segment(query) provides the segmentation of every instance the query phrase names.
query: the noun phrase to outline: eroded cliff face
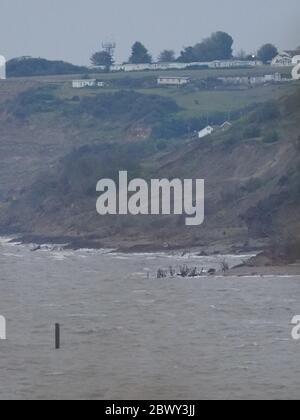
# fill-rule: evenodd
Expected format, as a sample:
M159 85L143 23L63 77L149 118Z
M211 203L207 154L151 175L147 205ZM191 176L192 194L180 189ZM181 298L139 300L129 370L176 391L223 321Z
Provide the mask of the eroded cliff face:
M300 93L284 98L274 105L262 105L234 125L230 131L222 132L201 141L183 139L173 148L162 151L151 147L152 138L128 139L128 133L135 132L127 119L117 121L115 130L108 120L103 121L97 116L86 115L80 125L69 108L62 108L61 102L52 96L39 98L46 107L43 113L37 112L30 102L30 115L17 115L14 100L25 90L23 85L19 92L6 96L1 104L0 149L1 162L0 171L0 224L2 231L11 230L45 236L65 236L91 240L106 246L130 246L147 244L155 247L204 245L215 242L224 243L245 243L251 238L271 241L280 238L287 240L300 238L300 140ZM148 179L157 178L206 179L206 215L204 224L198 227L186 227L182 216L99 216L96 211L96 184L101 177L115 177L119 170L129 170L132 176ZM150 123L140 119L150 132Z

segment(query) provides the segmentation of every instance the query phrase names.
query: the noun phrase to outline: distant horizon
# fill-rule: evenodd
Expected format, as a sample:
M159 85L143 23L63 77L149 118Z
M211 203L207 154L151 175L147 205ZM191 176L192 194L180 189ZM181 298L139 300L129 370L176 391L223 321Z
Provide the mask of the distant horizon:
M70 0L26 0L2 0L1 4L0 53L8 59L24 56L40 57L52 60L62 60L79 65L87 66L91 55L101 49L101 43L110 40L117 43L116 56L116 63L127 62L131 47L135 41L140 41L145 45L155 60L163 49L173 49L178 55L184 47L196 44L218 30L229 33L235 39L234 52L244 50L248 53L255 53L264 43L273 43L279 50L296 49L300 43L299 28L300 4L299 0L289 0L283 4L280 0L263 0L242 1L227 0L225 4L215 0L204 0L200 3L196 0L189 0L184 5L177 0L165 0L158 6L145 0L111 0L108 4L97 0L88 0L83 4L74 5Z

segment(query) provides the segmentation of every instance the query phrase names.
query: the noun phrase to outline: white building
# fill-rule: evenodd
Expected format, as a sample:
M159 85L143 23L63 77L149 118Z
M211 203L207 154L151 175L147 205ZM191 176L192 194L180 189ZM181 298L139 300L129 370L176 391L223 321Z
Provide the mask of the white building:
M109 68L113 72L127 72L148 71L160 71L176 69L179 70L187 68L187 64L183 63L179 63L173 62L175 63L168 63L136 64L131 64L113 65Z
M210 135L214 132L214 128L212 126L208 126L202 130L198 132L198 138L201 139L206 137Z
M157 81L158 85L161 86L183 86L188 84L189 82L190 84L190 78L186 77L180 77L176 76L178 77L159 77Z
M251 68L253 67L262 66L262 61L252 61L230 60L215 60L217 61L206 62L202 62L182 63L178 62L164 63L135 64L124 64L112 65L109 69L113 72L118 72L151 71L181 70L188 69L192 67L197 67L201 68L205 67L214 69L247 67ZM93 68L99 68L98 66Z
M216 61L205 63L203 64L207 64L209 68L234 68L251 67L249 68L261 66L264 64L262 62L257 60L252 61L238 60L216 60Z
M127 72L142 71L151 70L153 69L153 65L149 63L150 64L132 64L114 65L110 67L111 71L122 71Z
M2 80L6 79L6 61L5 57L0 55L0 80Z
M232 127L232 123L228 122L230 121L225 121L220 127L220 128L222 131L226 131L230 129Z

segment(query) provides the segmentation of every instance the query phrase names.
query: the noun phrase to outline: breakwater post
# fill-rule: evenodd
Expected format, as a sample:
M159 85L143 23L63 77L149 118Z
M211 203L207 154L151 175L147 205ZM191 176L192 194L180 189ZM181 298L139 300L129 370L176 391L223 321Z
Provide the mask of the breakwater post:
M55 348L56 350L60 349L61 344L60 341L60 324L56 323L55 326Z

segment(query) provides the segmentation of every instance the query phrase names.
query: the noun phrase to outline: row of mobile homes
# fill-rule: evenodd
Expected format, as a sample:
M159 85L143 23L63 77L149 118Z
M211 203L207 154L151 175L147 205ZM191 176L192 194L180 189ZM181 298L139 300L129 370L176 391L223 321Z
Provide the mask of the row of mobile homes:
M209 62L202 62L182 63L178 62L164 63L156 63L134 64L129 63L112 65L109 69L113 72L127 72L150 71L179 70L183 70L197 67L202 68L204 67L214 69L222 69L247 67L250 68L261 66L263 62L256 60L251 61L233 60L216 60Z

